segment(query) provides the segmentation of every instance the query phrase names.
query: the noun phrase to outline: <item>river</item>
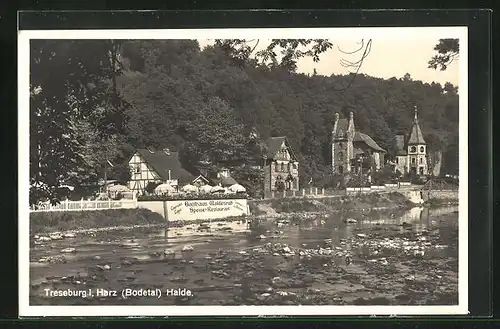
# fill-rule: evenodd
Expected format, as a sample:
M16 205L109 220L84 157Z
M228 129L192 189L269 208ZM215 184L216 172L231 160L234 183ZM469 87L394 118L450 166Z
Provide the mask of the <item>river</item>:
M168 229L156 228L84 233L56 241L31 241L30 258L30 305L314 305L456 305L458 301L458 206L432 209L418 207L407 211L397 210L321 214L309 219L294 217L264 220L252 225L244 221L214 222ZM121 294L127 288L137 295L151 294L154 296L139 296ZM76 294L80 296L55 296L58 294Z

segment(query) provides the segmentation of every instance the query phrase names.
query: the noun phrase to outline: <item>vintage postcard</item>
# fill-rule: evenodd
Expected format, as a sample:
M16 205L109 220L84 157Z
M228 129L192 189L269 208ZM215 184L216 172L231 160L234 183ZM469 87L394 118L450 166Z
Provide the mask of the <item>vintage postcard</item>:
M393 27L389 28L328 28L280 29L19 31L19 284L20 316L373 315L413 315L468 314L467 102L467 27Z

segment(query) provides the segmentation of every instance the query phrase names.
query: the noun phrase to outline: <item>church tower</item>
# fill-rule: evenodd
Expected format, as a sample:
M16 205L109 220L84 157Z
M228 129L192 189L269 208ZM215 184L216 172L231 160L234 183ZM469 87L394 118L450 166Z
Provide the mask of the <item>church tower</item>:
M332 156L332 172L338 174L343 174L351 171L351 164L350 159L352 159L354 150L353 147L353 143L355 132L354 119L353 112L349 112L349 120L345 119L340 119L339 114L335 112L335 119L332 134L332 142L331 146Z
M407 144L407 161L409 172L419 175L428 175L427 152L427 146L420 128L418 120L418 113L416 105L414 111L414 119L412 125L410 135Z

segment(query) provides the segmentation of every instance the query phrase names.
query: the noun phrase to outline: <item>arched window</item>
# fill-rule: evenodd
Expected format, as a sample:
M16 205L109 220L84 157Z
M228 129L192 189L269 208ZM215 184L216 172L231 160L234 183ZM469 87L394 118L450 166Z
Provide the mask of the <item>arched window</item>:
M424 148L422 145L420 148L420 152L423 153L424 153Z
M275 162L275 172L278 172L278 164L279 163Z
M340 143L338 144L339 148L342 148L344 146L342 145L344 144Z
M341 150L338 154L339 161L343 161L343 153Z
M410 152L414 153L415 151L416 153L416 147L414 146L412 146L410 150Z
M285 164L283 163L281 163L281 171L284 172L285 170Z
M292 162L288 163L288 172L291 172L292 170L292 163L290 163Z
M343 167L341 164L338 168L339 173L342 174L343 172Z
M420 159L420 164L424 163L423 162L423 159L421 157Z

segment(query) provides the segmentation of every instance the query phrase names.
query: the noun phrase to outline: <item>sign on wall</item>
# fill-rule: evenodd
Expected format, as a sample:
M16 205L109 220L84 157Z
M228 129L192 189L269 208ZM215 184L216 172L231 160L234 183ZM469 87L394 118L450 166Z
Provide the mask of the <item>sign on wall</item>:
M190 200L168 201L166 202L167 210L167 219L170 221L184 220L211 219L222 218L235 216L248 215L247 206L247 199L234 199L230 200L224 199L226 200Z

